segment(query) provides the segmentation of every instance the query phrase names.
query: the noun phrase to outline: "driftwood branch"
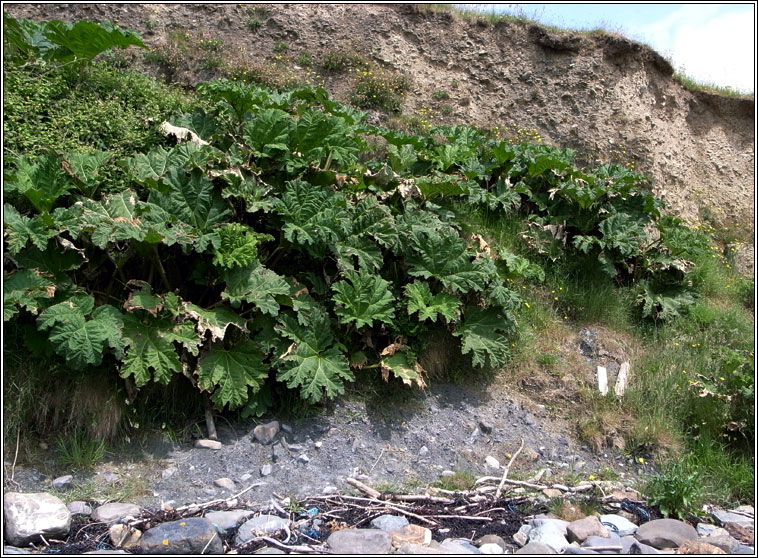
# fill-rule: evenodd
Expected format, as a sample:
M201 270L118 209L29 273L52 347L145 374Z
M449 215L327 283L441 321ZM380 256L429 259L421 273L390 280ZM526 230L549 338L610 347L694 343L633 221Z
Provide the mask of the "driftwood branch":
M510 469L517 456L520 454L524 447L524 441L522 437L521 444L518 450L511 458L505 469L501 480L496 491L495 496L496 499L499 499L504 485L507 479L507 476Z
M346 478L346 482L351 485L357 488L362 492L375 499L379 499L383 494L357 480L352 478Z

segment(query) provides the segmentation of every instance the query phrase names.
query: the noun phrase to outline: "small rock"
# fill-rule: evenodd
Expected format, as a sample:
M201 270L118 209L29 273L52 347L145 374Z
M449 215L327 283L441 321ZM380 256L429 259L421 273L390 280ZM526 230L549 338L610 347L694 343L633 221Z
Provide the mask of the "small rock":
M724 550L701 540L689 540L683 542L677 549L677 554L695 554L700 555L723 554L727 554Z
M205 519L215 526L221 535L225 534L228 531L234 529L243 520L255 514L255 512L251 510L232 510L228 511L218 511L210 512L205 515Z
M319 449L323 446L323 442L322 441L318 441L314 443L314 447L317 449Z
M214 440L204 439L200 439L195 441L194 447L200 449L219 450L224 446L221 442Z
M339 492L338 488L334 486L325 486L322 490L322 494L328 495L333 494L335 494Z
M495 457L491 456L486 456L485 461L486 465L494 469L499 469L500 467L500 462Z
M63 491L70 489L73 485L73 475L66 475L57 478L52 481L52 485L56 490Z
M287 553L284 550L274 547L263 547L255 552L255 554L283 555Z
M164 469L161 474L162 479L167 479L171 477L178 472L178 469L174 467L169 467L165 469Z
M198 554L202 553L209 554L219 554L223 552L223 545L216 529L210 522L203 518L187 518L176 521L166 522L145 531L139 543L140 548L143 552L151 554Z
M482 554L504 554L504 549L500 545L492 543L487 543L480 546L479 545L479 549Z
M745 555L751 555L755 556L755 548L752 546L741 544L734 550L734 554Z
M715 526L711 524L705 523L698 523L696 526L696 531L700 537L706 537L713 536L728 535L728 532L724 528Z
M737 510L728 511L720 510L715 510L710 513L717 521L720 525L724 526L725 523L736 523L753 524L753 519L740 513L733 513Z
M616 514L606 514L600 516L600 522L603 524L610 524L616 527L614 531L621 537L632 535L638 530L638 526L630 521L628 519Z
M517 532L512 537L514 541L517 544L521 547L524 547L529 541L529 539L527 535L523 533Z
M424 444L419 450L418 455L422 457L428 455L429 451L429 449Z
M236 487L234 482L229 478L224 477L214 480L214 485L225 490L234 491Z
M112 545L117 548L128 548L138 544L142 536L142 532L135 528L122 524L114 524L109 529L109 534Z
M539 542L551 547L556 553L562 553L569 544L564 535L565 532L560 525L554 522L545 522L533 528L529 535L530 542Z
M566 536L569 522L564 520L552 517L536 517L529 521L529 526L535 528L545 524L552 524L556 526L560 529L562 535Z
M240 526L235 539L235 545L240 546L259 535L270 535L289 527L289 520L272 515L261 515L248 520Z
M73 501L68 504L68 508L72 514L87 515L92 515L92 509L86 502L80 501Z
M394 529L390 531L393 541L393 546L398 547L402 546L405 544L419 544L428 545L432 539L432 534L430 530L419 525L407 525L398 529Z
M727 534L725 535L714 535L705 537L700 539L723 550L728 554L734 554L741 543L731 536Z
M293 430L291 426L287 424L281 424L281 430L288 434L292 434L293 432Z
M273 421L266 424L256 426L253 431L253 435L257 441L264 445L267 445L273 442L280 429L280 425L278 421Z
M456 475L456 474L454 471L450 470L443 470L440 474L441 477L452 477Z
M23 546L38 539L41 534L46 538L54 538L63 537L68 534L71 522L71 513L66 506L59 498L47 493L21 493L9 492L4 495L3 505L5 532L5 539L11 546Z
M569 545L566 549L563 554L566 555L576 555L595 554L599 554L599 552L595 550L588 548L584 548L579 546L575 546L576 543Z
M8 555L15 554L31 554L31 552L25 549L12 546L2 546L2 556Z
M437 555L456 554L453 551L433 546L426 546L412 543L401 546L395 553L398 554L426 554Z
M549 546L540 542L529 542L529 543L515 552L514 554L534 554L538 555L549 554L556 554L555 550L554 550Z
M247 481L252 478L253 475L249 473L244 473L239 477L239 481L243 483Z
M408 520L403 516L385 514L375 518L370 522L371 528L389 531L401 529L409 524Z
M440 544L440 549L453 550L458 554L481 554L480 550L465 540L459 539L446 539Z
M571 522L567 527L567 539L571 542L577 542L581 543L591 536L604 537L608 537L610 534L607 528L603 526L597 516L587 516L585 518Z
M298 462L306 464L306 463L310 462L310 458L307 455L307 454L302 453L297 459Z
M91 516L92 521L107 523L114 523L125 517L130 516L136 517L140 515L140 508L134 504L124 503L107 503L96 508Z
M643 543L658 549L673 548L677 547L685 541L692 539L697 539L697 532L695 528L681 521L672 519L659 519L645 523L637 529L634 535L637 540Z
M559 498L564 494L561 490L553 488L546 488L542 490L542 492L545 496L552 499Z
M474 541L474 544L481 549L481 546L487 544L497 544L502 548L504 552L508 550L508 546L503 539L499 536L489 534L491 535L485 535Z
M597 536L593 535L586 538L580 545L584 548L589 548L601 551L622 551L623 545L619 536L614 533L610 533L608 537Z
M489 422L484 420L480 420L482 421L479 421L479 428L483 433L487 434L491 434L493 430L493 425Z
M336 554L388 554L392 548L392 535L387 531L376 529L344 529L333 532L326 541L329 546Z
M107 472L103 474L103 479L107 482L112 484L118 482L120 479L119 475L116 474L111 472Z
M264 476L268 476L272 473L273 469L272 464L268 463L266 463L260 467L260 475L266 477Z
M723 525L729 535L730 535L744 544L751 546L754 546L754 528L752 524L739 523L733 522L728 522Z

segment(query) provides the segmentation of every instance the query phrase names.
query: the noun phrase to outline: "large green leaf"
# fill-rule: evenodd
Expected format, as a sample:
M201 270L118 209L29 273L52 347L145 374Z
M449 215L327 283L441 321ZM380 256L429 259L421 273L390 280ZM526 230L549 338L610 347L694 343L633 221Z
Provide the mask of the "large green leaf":
M223 268L246 267L257 259L257 247L260 242L274 239L269 235L256 233L246 226L240 223L229 223L217 229L220 240L220 245L214 252L213 263Z
M482 291L488 278L473 265L467 253L466 244L453 229L446 230L417 232L411 236L410 241L414 252L407 257L407 262L409 266L409 275L419 277L437 279L447 288L457 292Z
M460 314L460 307L461 303L459 299L451 295L443 293L432 295L430 288L426 282L418 281L405 285L405 291L408 298L407 309L409 315L418 312L419 321L430 320L435 322L439 314L446 322L453 322L457 320Z
M92 311L95 299L86 295L78 295L70 299L52 306L43 311L37 320L38 328L51 328L49 339L55 350L74 366L81 367L100 364L104 350L108 346L118 351L124 349L121 331L123 324L120 312L107 304ZM91 319L86 318L91 311Z
M228 270L224 270L221 274L221 278L226 284L226 288L222 293L222 298L229 300L233 306L238 305L243 301L255 304L261 312L276 316L279 311L279 305L275 299L276 295L287 295L290 291L290 287L282 277L261 265L256 261L244 267L238 267Z
M172 167L163 179L170 189L165 193L154 191L150 193L149 201L157 205L183 222L201 231L207 231L210 226L224 221L230 213L228 206L218 193L214 191L214 186L204 175L201 171L196 169L189 173Z
M353 270L356 268L354 258L357 260L357 266L360 270L369 272L380 269L383 264L383 259L381 250L371 239L351 235L345 239L337 242L334 246L334 251L338 261L338 265L341 270Z
M366 325L370 327L376 322L391 323L394 317L394 297L389 289L390 284L377 275L361 272L347 271L343 273L347 280L339 281L331 287L337 293L332 297L336 304L335 311L344 323L354 322L357 329Z
M99 54L115 47L124 48L131 46L146 48L138 34L132 31L120 29L109 23L98 23L86 21L79 21L73 24L60 21L49 21L45 26L44 36L52 43L59 47L48 52L48 57L61 61L76 59L90 60Z
M220 176L229 184L220 192L223 198L235 197L244 201L245 205L245 210L249 213L254 213L258 211L262 211L267 212L275 206L275 198L269 195L272 189L271 187L263 183L255 177L250 178L244 177L240 174L231 172L227 172Z
M165 319L154 319L142 320L135 315L130 314L123 317L124 327L123 332L126 348L126 352L121 369L121 377L126 377L132 376L137 387L147 384L152 378L156 382L167 384L170 380L173 374L182 371L182 365L178 355L172 343L173 339L171 335L173 327L170 321Z
M354 380L346 359L340 351L332 345L333 339L328 315L321 309L310 315L310 323L304 327L293 317L283 313L276 329L282 336L293 341L288 350L278 357L281 368L276 377L287 384L291 388L300 387L301 397L313 403L320 401L324 396L331 398L344 393L344 382Z
M462 338L462 354L472 353L472 361L475 366L483 367L489 359L489 366L495 368L504 365L509 356L508 344L502 334L512 331L512 324L495 309L490 308L485 310L473 306L465 311L463 320L452 335Z
M60 161L56 155L47 155L39 157L36 161L26 157L17 158L15 171L11 171L5 179L4 187L6 191L15 191L25 195L35 208L41 212L46 212L51 209L59 197L66 195L75 186L70 178L63 172Z
M69 152L65 155L64 161L68 164L68 169L80 186L83 193L90 197L93 196L102 179L99 173L100 168L106 163L111 156L111 153L98 151L93 153Z
M315 186L300 180L287 182L286 189L276 211L284 218L284 225L282 229L286 239L293 243L307 246L332 242L346 234L349 230L349 216L344 207L344 199L325 188Z
M70 231L77 235L83 230L89 231L94 244L103 250L109 243L130 240L143 241L148 233L148 228L144 226L138 212L139 203L135 192L131 190L126 190L119 193L107 195L100 201L87 199L73 207L72 211L76 218L78 228Z
M36 314L42 301L52 298L55 293L56 287L49 277L34 269L24 269L9 275L4 275L3 287L4 301L4 321L10 320L18 311L18 307L24 308L30 312Z
M286 151L289 137L295 125L291 115L284 111L277 109L263 109L257 113L255 117L246 123L244 137L249 146L259 155L270 155L277 152Z
M263 385L268 375L268 366L263 363L263 356L258 349L255 343L251 341L243 341L228 349L219 346L215 346L199 360L197 371L199 387L204 390L213 392L212 399L219 408L227 405L233 409L241 406L246 403L249 395L248 387L252 388L253 393L257 392Z
M16 209L9 204L4 204L4 217L3 221L4 231L4 236L8 244L8 250L10 254L14 255L18 253L26 246L29 241L40 250L45 250L48 240L57 234L56 230L48 226L43 217L38 215L31 218L20 215Z

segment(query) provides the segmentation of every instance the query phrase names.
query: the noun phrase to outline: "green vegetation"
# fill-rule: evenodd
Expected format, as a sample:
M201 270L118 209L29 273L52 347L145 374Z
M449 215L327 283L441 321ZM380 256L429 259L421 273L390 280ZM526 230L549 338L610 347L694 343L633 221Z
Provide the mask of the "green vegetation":
M579 378L572 392L577 431L598 449L615 445L635 457L657 455L665 473L647 489L671 514L680 513L706 496L726 502L752 498L753 389L753 283L736 274L723 251L724 231L704 230L663 214L664 204L652 195L646 178L621 165L579 168L573 151L542 145L529 129L483 131L469 126L435 126L420 118L411 133L368 124L362 111L335 101L319 86L275 91L248 83L264 78L245 66L247 78L204 81L187 97L148 78L82 54L76 71L18 40L6 61L4 282L6 441L23 431L74 436L59 447L62 460L83 467L97 458L100 442L124 432L160 426L179 433L198 418L205 403L243 417L260 417L269 410L322 408L349 389L406 390L440 378L470 381L474 369L482 375L522 378L547 373L553 382L567 373L579 374L558 343L582 325L600 325L642 347L625 398L603 397ZM353 104L396 112L409 81L362 62L336 58L329 65L354 76ZM162 121L191 131L201 141L189 142L159 132ZM206 55L224 53L221 41L196 44ZM451 487L471 484L463 474L440 481ZM189 38L176 35L176 53Z

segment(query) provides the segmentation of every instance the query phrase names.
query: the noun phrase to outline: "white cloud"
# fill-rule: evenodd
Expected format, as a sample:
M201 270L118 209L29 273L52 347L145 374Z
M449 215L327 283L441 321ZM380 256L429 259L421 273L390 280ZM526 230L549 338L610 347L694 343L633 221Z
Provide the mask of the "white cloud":
M689 5L681 8L660 21L645 27L640 30L643 39L659 51L670 56L676 69L701 82L712 83L722 86L728 86L741 91L753 91L755 79L754 17L750 12L726 13L717 5Z

